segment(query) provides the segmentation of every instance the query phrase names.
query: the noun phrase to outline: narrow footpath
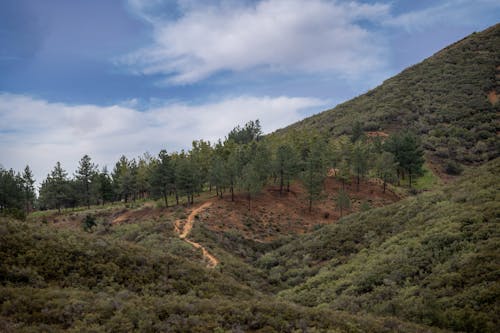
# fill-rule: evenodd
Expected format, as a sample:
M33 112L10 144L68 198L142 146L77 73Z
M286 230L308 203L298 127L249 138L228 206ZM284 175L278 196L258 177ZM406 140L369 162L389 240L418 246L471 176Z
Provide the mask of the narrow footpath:
M204 259L208 262L207 265L208 268L215 268L219 264L219 260L214 256L207 251L202 245L187 238L191 231L194 224L195 217L202 211L206 209L211 206L212 202L208 201L203 204L192 211L188 217L184 226L180 230L181 220L177 220L175 223L175 229L181 239L190 244L194 247L202 250L202 254Z

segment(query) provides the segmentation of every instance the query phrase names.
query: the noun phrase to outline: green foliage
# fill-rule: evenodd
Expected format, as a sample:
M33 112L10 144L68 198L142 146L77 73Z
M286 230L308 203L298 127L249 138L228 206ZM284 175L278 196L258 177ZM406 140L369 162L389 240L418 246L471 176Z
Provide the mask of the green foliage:
M262 135L262 131L259 119L247 122L243 128L239 126L235 127L227 136L226 141L232 141L237 144L247 144L253 141L259 140Z
M463 167L459 164L456 162L452 160L448 160L445 165L445 172L451 175L460 175L463 171Z
M420 63L410 67L399 74L387 80L380 86L358 97L278 131L272 135L273 139L299 133L305 133L316 129L332 138L351 133L353 119L365 124L365 130L381 130L391 133L403 128L410 129L420 136L426 153L439 159L449 158L461 164L480 163L493 159L499 155L497 134L498 126L499 104L493 105L487 100L487 94L495 89L498 94L497 67L500 62L498 47L500 43L500 24L479 33L475 33L448 47Z
M97 225L95 217L89 214L88 213L82 223L82 226L83 230L89 232Z
M433 193L423 193L392 205L345 217L336 224L324 227L320 230L283 246L261 258L258 264L272 272L278 269L286 273L281 276L282 298L310 306L325 304L335 309L395 316L412 321L459 331L482 332L496 332L500 326L496 313L499 306L500 236L498 229L498 185L498 170L500 163L498 159L472 171L453 184Z
M307 150L302 162L303 166L303 170L301 174L301 180L307 192L307 196L309 204L309 210L311 213L313 201L319 199L322 193L324 181L326 177L326 161L324 153L325 153L326 147L325 143L319 138L314 138Z
M12 216L23 219L22 211L24 210L25 190L23 179L18 173L17 176L13 170L5 170L0 165L0 214L3 215Z
M336 205L339 211L340 211L341 217L343 216L343 211L351 208L351 203L350 199L348 195L344 190L340 189L337 195L336 200Z

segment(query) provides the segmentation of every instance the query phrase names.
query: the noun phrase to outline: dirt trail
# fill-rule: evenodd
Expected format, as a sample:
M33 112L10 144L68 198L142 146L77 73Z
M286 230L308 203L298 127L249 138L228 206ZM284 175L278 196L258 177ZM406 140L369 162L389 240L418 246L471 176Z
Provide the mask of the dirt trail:
M192 211L188 217L186 222L182 228L180 228L181 221L179 220L176 221L174 226L177 233L179 233L179 237L196 248L202 249L203 256L208 262L207 266L210 268L214 268L219 264L219 260L208 252L202 245L196 242L189 240L187 237L191 231L194 223L195 217L203 210L211 206L212 202L208 201L203 204Z

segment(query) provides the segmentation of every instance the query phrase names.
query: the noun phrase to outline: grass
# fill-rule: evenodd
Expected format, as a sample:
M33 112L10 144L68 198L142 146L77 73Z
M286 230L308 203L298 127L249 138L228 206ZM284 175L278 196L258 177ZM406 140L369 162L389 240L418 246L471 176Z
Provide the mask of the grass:
M441 183L439 177L434 174L428 166L427 164L424 164L423 169L423 175L417 178L412 186L417 190L429 190L434 188Z

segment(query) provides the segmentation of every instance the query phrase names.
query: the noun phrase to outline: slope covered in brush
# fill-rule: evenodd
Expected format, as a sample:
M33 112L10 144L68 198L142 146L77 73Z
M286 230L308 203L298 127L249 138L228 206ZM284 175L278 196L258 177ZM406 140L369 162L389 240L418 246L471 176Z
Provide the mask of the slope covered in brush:
M497 156L499 149L497 133L500 129L498 115L500 104L497 99L500 92L500 23L482 32L473 34L455 43L416 65L387 80L380 86L360 96L321 113L305 119L286 128L279 130L270 137L290 134L297 130L317 129L332 136L350 133L354 122L361 121L366 131L375 131L380 130L389 132L403 128L409 128L422 136L425 149L430 155L439 159L452 159L466 164L486 161Z
M460 331L477 332L496 332L500 326L497 314L500 307L500 238L498 198L500 191L497 173L500 167L500 160L496 159L480 167L472 169L454 184L443 189L409 198L388 206L348 216L336 224L324 227L263 256L259 262L259 266L269 270L269 275L276 277L275 281L284 281L281 297L308 306L324 305L329 308L396 316L408 320Z

